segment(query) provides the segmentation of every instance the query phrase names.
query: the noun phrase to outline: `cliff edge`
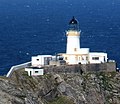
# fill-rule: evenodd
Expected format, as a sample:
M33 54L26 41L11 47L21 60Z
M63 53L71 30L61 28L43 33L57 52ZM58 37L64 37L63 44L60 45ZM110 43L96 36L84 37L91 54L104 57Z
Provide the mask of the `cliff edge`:
M41 76L37 76L29 77L25 71L23 70L19 70L21 71L15 71L10 79L5 77L0 77L0 104L120 104L120 73L114 72L98 72L86 73L82 75L78 74L48 74Z

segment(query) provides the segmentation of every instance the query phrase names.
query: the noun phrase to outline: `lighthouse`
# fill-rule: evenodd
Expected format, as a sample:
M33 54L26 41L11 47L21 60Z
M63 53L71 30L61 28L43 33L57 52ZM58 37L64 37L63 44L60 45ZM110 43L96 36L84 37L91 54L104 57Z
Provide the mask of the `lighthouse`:
M77 20L73 17L70 21L69 23L69 27L67 31L66 30L67 41L66 54L75 54L80 48L80 35L79 24Z
M89 55L89 48L80 48L80 32L81 32L79 28L79 23L75 17L72 17L71 21L70 19L68 30L66 32L67 39L66 48L66 52L65 54L61 54L64 58L65 61L69 64L73 64L84 63L84 64L88 63Z
M89 64L99 63L103 63L107 62L107 53L99 52L92 52L88 51L91 49L87 48L81 48L80 43L80 37L81 33L80 35L81 32L79 28L79 23L75 17L71 17L73 18L69 21L69 26L67 31L66 32L67 39L66 48L66 53L62 53L58 54L61 55L68 65L69 64L87 64L91 63Z

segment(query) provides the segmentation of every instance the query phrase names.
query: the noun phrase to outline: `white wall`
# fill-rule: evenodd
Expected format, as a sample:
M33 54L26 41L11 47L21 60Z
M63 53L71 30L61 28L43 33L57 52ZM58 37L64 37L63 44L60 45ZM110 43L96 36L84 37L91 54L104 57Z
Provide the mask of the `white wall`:
M52 58L52 55L39 55L37 56L32 56L32 60L31 58L32 62L32 66L36 67L40 67L44 65L45 65L45 58Z
M79 50L79 54L89 54L89 48L80 48Z
M34 68L25 68L25 71L27 71L29 76L34 76L43 75L44 73L44 69ZM36 72L37 70L37 74Z
M77 62L76 58L75 60L75 55L71 55L68 57L69 61L68 60L69 64L76 64Z
M42 75L44 74L44 69L33 69L33 76ZM38 71L38 73L35 72Z
M80 49L80 38L79 40L80 36L80 32L79 31L75 31L71 30L69 32L68 30L66 34L67 36L67 46L66 53L69 54L75 54L73 53L77 52L78 49ZM73 50L76 48L76 51Z
M89 54L89 62L92 63L103 63L107 62L107 53L101 53L97 52L95 53L96 52L92 52L90 53ZM99 57L99 58L100 59L96 60L92 58L96 58Z
M80 47L79 43L80 45L79 40L79 36L68 36L67 39L67 52L65 53L70 54L72 54L76 52L77 52L77 51ZM76 51L73 50L76 48Z

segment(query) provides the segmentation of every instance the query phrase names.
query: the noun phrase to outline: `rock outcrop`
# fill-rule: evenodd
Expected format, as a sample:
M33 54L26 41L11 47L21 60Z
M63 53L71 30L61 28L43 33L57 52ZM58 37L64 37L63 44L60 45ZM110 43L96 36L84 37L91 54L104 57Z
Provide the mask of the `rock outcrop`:
M0 77L0 104L120 104L120 73L112 72L97 72L87 73L82 75L78 74L48 74L41 76L35 76L31 77L27 76L27 73L23 71L17 71L12 75L13 76L9 79L5 77Z

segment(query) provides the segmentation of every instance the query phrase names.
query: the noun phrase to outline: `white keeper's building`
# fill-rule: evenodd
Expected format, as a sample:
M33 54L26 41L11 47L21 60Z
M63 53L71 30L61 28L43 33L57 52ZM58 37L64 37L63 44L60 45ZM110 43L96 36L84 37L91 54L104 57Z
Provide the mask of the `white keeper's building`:
M67 61L66 62L66 64L88 64L103 63L107 62L107 53L99 52L92 52L88 51L91 49L87 48L81 48L80 45L80 35L81 31L79 29L79 24L77 20L73 17L71 21L70 19L69 25L69 29L66 31L67 41L66 53L60 53L56 54L60 57L63 57L63 60ZM33 56L32 59L32 66L39 67L46 65L49 65L49 61L50 61L56 56L48 55L39 55L37 56Z

